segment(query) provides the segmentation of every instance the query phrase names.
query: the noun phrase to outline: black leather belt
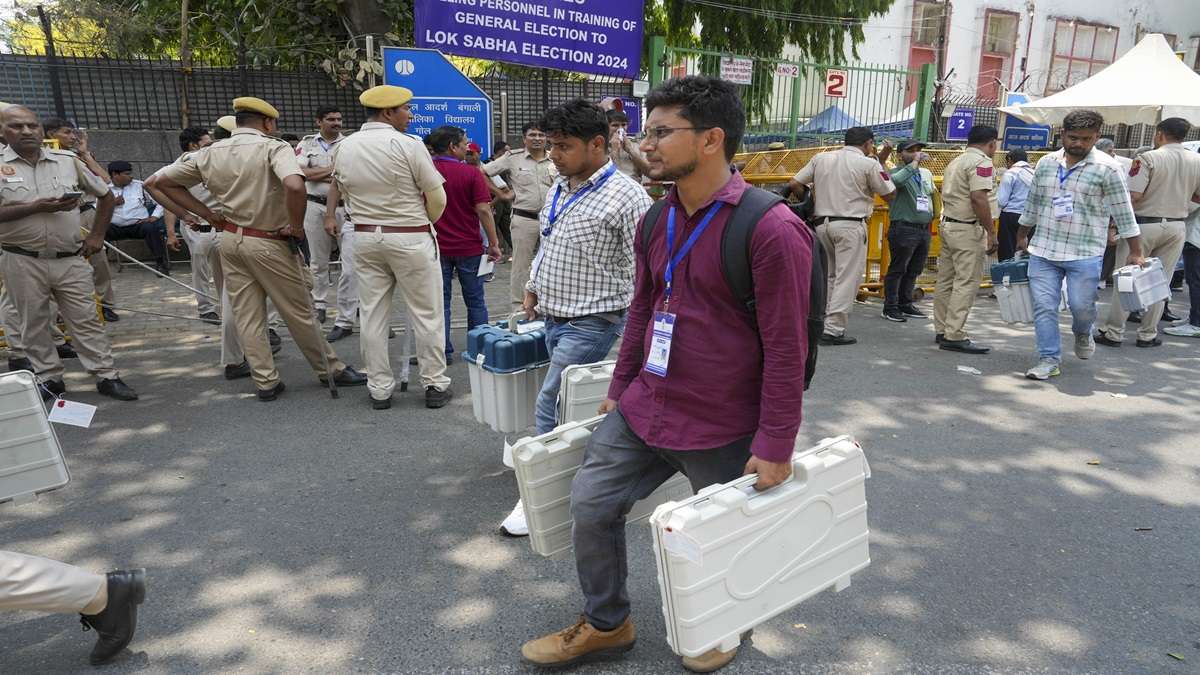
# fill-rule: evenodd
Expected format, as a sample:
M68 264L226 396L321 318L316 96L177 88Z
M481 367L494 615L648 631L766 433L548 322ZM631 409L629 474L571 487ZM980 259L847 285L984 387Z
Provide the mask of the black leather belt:
M961 220L945 216L941 219L944 221L962 224L975 225L979 225L977 220L966 221L968 220Z
M560 317L547 315L545 318L551 322L559 325L582 319L594 317L603 319L611 323L615 323L609 317L619 320L623 318L628 311L623 309L611 312L597 313L574 317Z
M537 212L513 208L513 214L525 218L535 220L539 220L540 214Z
M825 224L829 222L841 221L862 222L866 221L866 217L839 216L835 215L833 216L824 216L816 217L815 220L818 224Z
M1152 217L1148 216L1135 216L1135 221L1139 224L1150 224L1168 222L1181 222L1187 220L1187 217L1180 218Z
M80 213L85 213L95 208L95 205L91 203L80 205L79 210Z
M9 245L0 245L0 250L10 253L34 258L57 259L69 258L78 255L74 252L60 252L44 251L40 252L28 250L20 247Z
M323 197L315 195L305 195L309 202L310 201L323 205L327 205L328 201L326 197ZM342 200L337 201L337 206L340 207L345 206Z

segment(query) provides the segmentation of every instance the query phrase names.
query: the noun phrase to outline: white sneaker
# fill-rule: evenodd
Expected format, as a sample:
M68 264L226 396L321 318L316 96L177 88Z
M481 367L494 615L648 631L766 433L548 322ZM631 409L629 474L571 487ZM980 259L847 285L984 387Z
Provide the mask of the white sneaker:
M1191 337L1193 338L1200 337L1200 326L1194 326L1185 322L1182 324L1165 328L1163 332L1169 335L1181 337Z
M1079 359L1084 360L1091 358L1095 353L1096 347L1094 337L1089 333L1075 336L1075 354Z
M521 537L528 536L529 532L524 510L521 500L518 500L513 510L504 520L500 526L500 531L504 534L511 537Z
M1026 377L1030 379L1039 380L1048 380L1050 377L1059 376L1061 372L1058 362L1050 359L1041 359L1038 364L1026 372Z

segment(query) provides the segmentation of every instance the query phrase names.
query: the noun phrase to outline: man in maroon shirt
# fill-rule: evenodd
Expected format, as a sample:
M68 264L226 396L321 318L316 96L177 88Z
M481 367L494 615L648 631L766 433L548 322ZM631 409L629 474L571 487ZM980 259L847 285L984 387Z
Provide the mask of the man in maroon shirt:
M784 482L791 474L790 460L801 419L813 235L785 205L774 206L758 223L751 238L750 263L757 306L752 316L727 285L721 263L721 233L749 185L728 167L744 133L745 115L734 85L714 78L689 77L665 82L647 96L647 136L640 146L655 181L676 181L646 246L635 236L636 280L627 326L608 397L600 411L609 414L593 434L572 487L573 540L578 573L585 600L584 614L574 626L526 643L521 651L527 660L543 666L559 666L602 654L628 651L636 640L627 592L624 519L630 508L678 471L687 475L694 490L757 472L756 490L764 490ZM697 672L710 672L727 664L737 653L713 650L699 657L684 657L683 666Z
M489 322L483 285L484 279L478 273L485 246L480 227L485 231L488 243L486 253L493 262L501 257L491 204L492 197L485 178L478 168L464 162L468 147L464 130L451 126L443 126L434 130L425 141L432 150L434 165L445 179L444 187L447 197L446 209L434 225L439 248L443 278L445 325L445 351L447 364L451 362L454 349L450 333L452 280L456 271L467 311L467 329Z

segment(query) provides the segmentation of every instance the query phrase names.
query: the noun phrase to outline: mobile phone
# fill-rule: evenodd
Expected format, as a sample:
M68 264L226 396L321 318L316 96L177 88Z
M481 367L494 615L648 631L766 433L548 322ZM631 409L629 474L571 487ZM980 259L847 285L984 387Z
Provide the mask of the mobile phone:
M72 192L67 192L63 194L62 199L78 199L83 196L83 192L74 191L70 191Z
M618 128L618 140L622 145L626 139L626 130L623 128Z

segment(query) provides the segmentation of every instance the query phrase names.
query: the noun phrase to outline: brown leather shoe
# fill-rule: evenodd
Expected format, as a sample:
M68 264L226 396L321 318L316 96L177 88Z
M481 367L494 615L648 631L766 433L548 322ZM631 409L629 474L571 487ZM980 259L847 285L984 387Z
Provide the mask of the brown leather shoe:
M623 653L633 648L636 640L636 632L631 619L627 617L624 623L616 629L607 632L597 630L587 622L585 617L581 615L578 621L568 628L525 643L522 648L522 655L527 661L540 666L564 666L586 659Z
M697 657L682 657L682 665L688 670L695 673L708 673L716 671L727 665L736 657L739 648L735 648L727 653L715 648Z

